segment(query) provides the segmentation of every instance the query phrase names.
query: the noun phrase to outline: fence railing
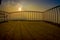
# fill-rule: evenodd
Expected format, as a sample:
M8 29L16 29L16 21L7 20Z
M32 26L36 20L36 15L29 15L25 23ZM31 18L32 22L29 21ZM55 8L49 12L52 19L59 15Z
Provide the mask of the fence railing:
M48 10L44 12L43 16L43 20L52 22L57 23L59 24L60 22L60 5L58 6L57 6Z
M33 11L26 11L14 12L6 13L8 12L0 12L0 22L8 20L42 20L52 22L60 24L60 5L58 6L57 6L48 10L44 11L46 12Z
M0 22L6 21L5 20L5 15L6 17L5 12L0 11Z
M17 20L42 20L42 12L36 11L22 11L18 12L12 12L8 14L8 20L14 20L12 19Z

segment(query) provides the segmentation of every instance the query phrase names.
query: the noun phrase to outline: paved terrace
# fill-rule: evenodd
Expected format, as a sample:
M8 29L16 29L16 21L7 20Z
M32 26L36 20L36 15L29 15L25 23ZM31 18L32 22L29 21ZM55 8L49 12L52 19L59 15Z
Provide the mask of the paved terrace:
M60 40L60 27L59 27L55 25L50 24L40 21L10 21L2 23L0 25L0 40Z

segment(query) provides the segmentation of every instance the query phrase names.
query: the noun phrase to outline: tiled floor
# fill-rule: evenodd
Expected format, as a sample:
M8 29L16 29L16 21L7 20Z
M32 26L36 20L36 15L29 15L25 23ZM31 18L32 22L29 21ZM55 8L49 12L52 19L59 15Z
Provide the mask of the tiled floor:
M44 22L39 22L25 21L8 21L10 22L1 23L0 26L0 40L60 40L60 28L54 25L49 24Z

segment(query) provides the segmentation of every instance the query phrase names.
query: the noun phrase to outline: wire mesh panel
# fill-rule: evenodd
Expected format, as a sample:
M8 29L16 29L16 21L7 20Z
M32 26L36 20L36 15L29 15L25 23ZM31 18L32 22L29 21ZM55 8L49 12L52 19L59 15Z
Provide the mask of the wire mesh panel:
M58 6L57 6L48 10L44 12L43 16L43 20L56 23L60 23L60 5Z
M3 22L7 20L6 12L0 11L0 22Z
M60 24L60 6L58 6L53 8L52 8L44 12L36 11L24 11L12 12L6 13L8 12L0 12L0 22L10 20L42 20L52 22Z
M8 14L8 20L42 20L42 12L29 11L21 11L19 12L13 12Z
M58 22L60 25L60 7L57 8L58 12Z

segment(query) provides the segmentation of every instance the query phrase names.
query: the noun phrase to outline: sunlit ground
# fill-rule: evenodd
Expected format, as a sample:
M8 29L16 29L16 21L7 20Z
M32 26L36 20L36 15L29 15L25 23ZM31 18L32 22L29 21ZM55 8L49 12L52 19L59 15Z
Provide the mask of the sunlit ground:
M7 21L9 22L1 23L0 26L0 40L60 40L60 28L54 25L50 24L40 21L41 22L33 21L35 22L31 21Z

